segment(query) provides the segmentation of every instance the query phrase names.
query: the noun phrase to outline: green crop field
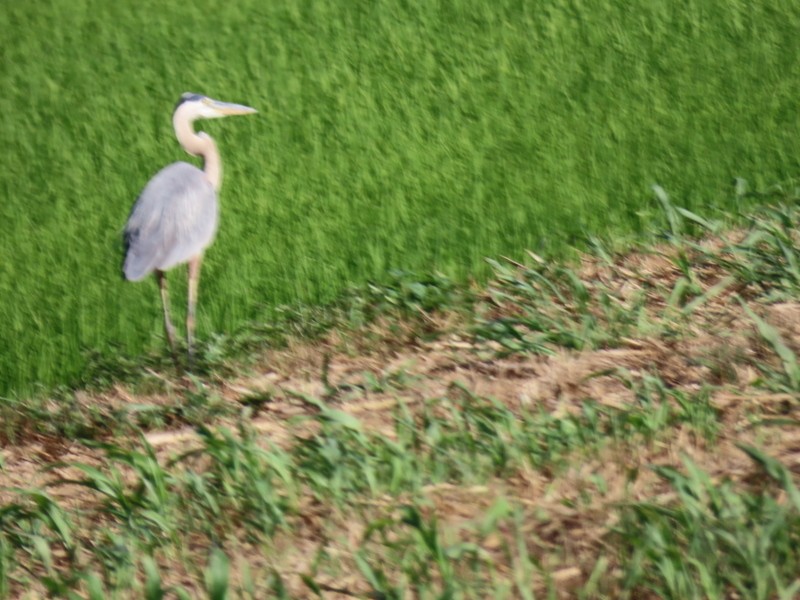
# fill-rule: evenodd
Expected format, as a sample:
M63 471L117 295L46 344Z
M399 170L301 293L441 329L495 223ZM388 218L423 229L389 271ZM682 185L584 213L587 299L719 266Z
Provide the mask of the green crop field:
M151 175L171 161L187 159L172 134L170 113L180 93L190 91L259 108L260 115L201 124L218 141L225 166L220 233L207 256L200 287L199 336L235 331L249 320L268 317L277 304L330 302L349 284L382 278L391 268L443 273L460 278L485 275L484 256L521 255L524 248L555 256L593 236L641 235L657 210L649 186L657 181L684 207L735 212L732 180L741 176L756 189L797 175L800 83L800 4L787 0L758 4L729 0L686 0L679 2L456 0L446 1L264 0L173 2L146 0L53 0L45 2L5 2L0 10L0 101L3 168L0 174L0 396L80 379L89 353L135 356L163 345L156 284L121 281L121 231L133 200ZM175 302L183 302L182 271L172 273Z

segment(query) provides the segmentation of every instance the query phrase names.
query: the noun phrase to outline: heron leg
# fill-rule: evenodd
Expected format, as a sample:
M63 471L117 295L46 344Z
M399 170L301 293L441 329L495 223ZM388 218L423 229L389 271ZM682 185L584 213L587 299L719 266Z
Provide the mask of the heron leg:
M194 360L194 339L196 307L199 278L202 256L199 255L189 260L188 265L188 306L186 327L187 329L187 344L190 363Z
M169 297L166 276L163 271L157 270L156 275L160 288L164 317L164 323L165 331L173 358L177 363L176 340L176 330L170 318L169 309Z

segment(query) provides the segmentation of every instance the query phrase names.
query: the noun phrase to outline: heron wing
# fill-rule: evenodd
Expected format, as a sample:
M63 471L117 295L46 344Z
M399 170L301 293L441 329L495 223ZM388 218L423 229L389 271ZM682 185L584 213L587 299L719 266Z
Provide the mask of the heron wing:
M133 207L124 231L126 254L123 270L126 278L136 282L155 270L166 270L201 253L213 240L217 228L218 214L216 191L199 168L184 162L178 162L165 167L150 180L140 195Z

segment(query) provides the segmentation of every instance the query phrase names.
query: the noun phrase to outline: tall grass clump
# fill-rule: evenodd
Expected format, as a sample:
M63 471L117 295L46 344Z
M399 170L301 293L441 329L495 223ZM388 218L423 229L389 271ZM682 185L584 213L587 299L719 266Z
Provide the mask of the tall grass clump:
M634 503L626 508L618 531L624 540L629 554L625 565L627 585L653 593L660 598L688 599L742 597L758 599L795 597L800 589L797 573L800 495L789 471L781 462L752 447L741 447L763 470L764 478L754 490L743 489L729 481L716 482L688 458L684 458L684 470L668 467L655 467L656 472L674 488L675 502L670 507L651 502ZM779 498L783 493L788 497L788 502Z

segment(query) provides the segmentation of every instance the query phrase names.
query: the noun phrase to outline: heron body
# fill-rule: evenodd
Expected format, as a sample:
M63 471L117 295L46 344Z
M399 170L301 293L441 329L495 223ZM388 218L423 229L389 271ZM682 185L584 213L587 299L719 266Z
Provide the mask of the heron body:
M164 309L165 329L170 346L175 357L175 329L170 320L168 295L164 272L182 263L188 263L189 287L187 326L187 342L190 358L192 354L196 298L200 266L203 253L213 240L218 226L218 193L221 183L222 168L218 150L212 138L203 132L195 133L192 123L198 119L255 113L254 108L217 101L197 94L182 94L174 113L173 122L178 141L188 153L203 158L203 170L187 162L176 162L159 171L146 185L133 207L124 230L125 256L123 271L125 279L138 282L151 273L155 274L159 283Z
M165 271L203 253L213 240L218 224L218 204L216 192L201 169L184 162L176 162L164 168L150 180L134 206L125 230L125 239L127 250L123 271L129 281L139 281L156 270Z

